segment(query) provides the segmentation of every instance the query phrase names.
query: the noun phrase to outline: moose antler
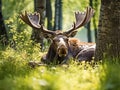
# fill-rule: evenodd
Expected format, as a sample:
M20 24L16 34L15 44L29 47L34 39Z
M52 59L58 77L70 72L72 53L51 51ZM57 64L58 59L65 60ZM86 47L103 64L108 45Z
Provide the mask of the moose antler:
M71 27L68 31L64 32L63 33L63 34L68 35L74 32L74 31L82 26L83 26L90 21L90 20L94 13L94 11L91 7L87 7L86 12L75 12L75 16L76 22L73 23L72 28ZM25 10L25 14L20 13L22 14L20 14L20 18L27 24L32 27L36 29L40 29L41 31L42 32L48 34L55 35L58 34L54 31L48 30L43 27L44 26L39 24L40 20L40 14L36 12L33 14L28 14ZM74 34L73 35L74 37Z
M32 27L36 29L40 29L41 31L45 33L49 33L53 35L56 33L53 31L48 30L43 27L44 26L39 24L40 20L40 14L36 12L33 14L30 13L29 15L26 10L24 15L23 13L20 14L20 18L27 24Z
M67 31L63 33L68 34L77 29L81 27L82 26L83 26L90 21L90 20L94 13L94 11L91 7L87 7L86 12L75 12L75 16L76 22L73 23L72 28L71 28Z

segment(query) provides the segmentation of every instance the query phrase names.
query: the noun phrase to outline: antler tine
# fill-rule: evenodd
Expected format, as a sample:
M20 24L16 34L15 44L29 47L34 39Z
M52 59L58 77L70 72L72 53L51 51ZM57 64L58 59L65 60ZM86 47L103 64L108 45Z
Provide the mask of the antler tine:
M30 13L29 15L26 10L25 13L26 14L22 14L21 12L20 17L26 24L27 24L32 27L36 29L40 29L41 31L41 32L45 33L54 34L56 32L48 30L44 28L44 26L39 24L40 20L40 14L36 12L33 14Z
M32 14L28 14L26 10L25 13L26 14L20 14L20 18L27 24L34 28L38 29L42 27L39 25L40 18L40 15L37 13Z
M71 29L70 29L66 32L64 33L69 33L81 27L82 26L83 26L87 23L88 23L92 16L93 16L94 12L94 11L91 7L87 7L86 12L75 12L75 16L76 22L74 22Z
M88 11L87 13L87 11L85 12L81 12L75 13L76 22L74 30L75 29L77 29L83 25L83 24L86 19Z
M31 24L28 19L27 16L27 11L25 11L25 15L22 13L18 16L27 24L31 26Z
M94 13L94 11L91 7L87 7L88 13L86 18L84 22L83 21L83 25L84 25L89 22Z
M29 20L27 11L25 11L25 14L22 13L21 12L20 17L25 23L34 28L35 28L31 23Z
M39 25L40 19L40 14L36 12L33 14L29 13L31 14L27 14L28 19L30 22L33 27L34 25L34 28L40 29L41 27L40 23Z

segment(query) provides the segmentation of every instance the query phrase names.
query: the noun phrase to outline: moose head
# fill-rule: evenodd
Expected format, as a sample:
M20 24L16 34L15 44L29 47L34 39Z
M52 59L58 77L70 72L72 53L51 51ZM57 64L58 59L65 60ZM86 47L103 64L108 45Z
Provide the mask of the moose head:
M69 37L74 37L76 35L77 31L77 29L83 26L90 21L90 20L94 13L94 11L91 7L87 7L86 11L84 12L75 12L75 20L76 20L73 24L71 28L64 32L63 32L60 30L52 31L47 29L42 25L39 24L40 20L40 14L36 12L33 14L28 14L25 10L25 14L20 14L20 18L27 24L33 28L38 29L36 30L41 30L42 33L45 38L49 38L53 41L52 42L48 51L47 55L44 55L46 56L42 58L49 61L52 61L54 59L59 59L61 58L63 62L64 59L68 59L69 57L70 49L70 45L69 41L70 41Z

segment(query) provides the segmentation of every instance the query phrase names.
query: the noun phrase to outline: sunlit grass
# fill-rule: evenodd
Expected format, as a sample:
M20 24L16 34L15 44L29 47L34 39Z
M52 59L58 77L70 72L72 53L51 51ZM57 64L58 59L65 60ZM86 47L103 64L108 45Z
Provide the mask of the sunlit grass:
M27 65L28 62L30 57L34 57L35 59L35 56L31 54L31 56L27 56L26 54L27 53L22 51L18 53L17 51L12 49L13 48L8 48L4 51L2 51L2 55L0 66L0 89L3 90L42 90L81 90L79 89L86 90L97 90L99 86L100 82L99 81L99 73L98 68L93 69L92 67L88 65L88 69L85 69L85 65L83 62L83 65L78 65L74 62L71 62L69 66L63 65L54 65L42 66L34 68L34 69ZM37 52L35 52L33 53L37 55ZM35 48L37 48L36 46Z
M31 51L28 49L26 49L27 46L20 50L16 50L12 48L8 47L4 49L0 50L0 90L119 90L120 86L120 67L119 63L114 63L114 64L110 62L104 62L103 64L98 63L97 65L93 67L91 64L83 62L80 64L73 61L70 62L69 65L49 65L32 68L29 65L28 67L28 62L32 60L35 61L40 61L41 56L45 54L47 52L40 52L39 48L41 48L37 45L35 45L29 44L29 48L30 47L32 47Z

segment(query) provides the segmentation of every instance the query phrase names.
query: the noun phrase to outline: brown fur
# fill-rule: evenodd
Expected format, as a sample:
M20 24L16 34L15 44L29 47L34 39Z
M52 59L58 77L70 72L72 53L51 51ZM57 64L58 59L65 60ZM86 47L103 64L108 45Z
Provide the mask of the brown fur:
M91 46L96 44L94 43L81 42L79 39L75 38L69 38L70 48L74 58L76 58L76 55L78 59L78 53L86 48Z
M60 57L58 52L56 48L59 46L57 45L56 47L56 45L53 41L52 44L50 46L48 51L46 55L42 57L42 61L46 63L51 63L55 62L60 63L65 63L71 58L78 60L76 61L81 61L83 60L88 61L92 60L93 55L94 57L95 48L91 46L95 45L95 43L93 43L81 42L79 39L75 38L69 38L68 42L66 42L67 48L65 48L65 49L61 47L60 49L63 49L64 52L64 50L68 51L67 55L65 56Z

